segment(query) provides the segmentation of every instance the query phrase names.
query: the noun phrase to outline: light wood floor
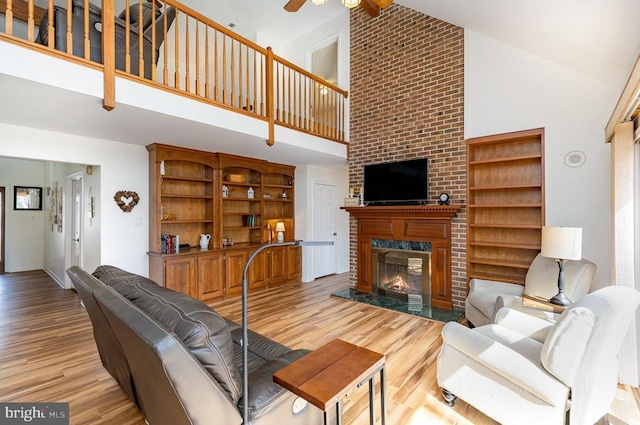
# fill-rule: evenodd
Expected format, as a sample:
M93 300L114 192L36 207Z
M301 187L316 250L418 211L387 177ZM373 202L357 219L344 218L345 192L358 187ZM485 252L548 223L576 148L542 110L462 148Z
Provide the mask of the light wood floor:
M250 295L249 312L250 328L293 348L316 348L337 337L387 355L387 423L393 425L442 424L495 424L491 420L459 399L453 409L442 404L435 378L435 361L440 348L441 323L332 297L330 293L348 285L347 275L338 275L305 284L293 284ZM71 424L145 424L142 416L101 365L93 338L90 322L74 291L61 289L42 271L0 275L0 402L70 402ZM608 416L597 424L640 424L638 391L621 386ZM365 386L349 396L344 403L344 424L368 425L368 403L367 390ZM240 307L239 298L211 304L217 311L235 321L240 321ZM376 412L380 411L376 396Z

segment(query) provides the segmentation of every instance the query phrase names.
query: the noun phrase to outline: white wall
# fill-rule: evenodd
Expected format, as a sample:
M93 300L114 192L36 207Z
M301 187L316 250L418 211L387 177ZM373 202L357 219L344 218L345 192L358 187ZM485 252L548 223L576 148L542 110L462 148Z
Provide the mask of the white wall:
M332 169L315 166L302 166L296 168L296 192L295 197L296 239L313 240L313 225L312 220L314 208L313 201L313 188L315 183L327 184L336 186L337 207L341 206L344 197L348 196L348 167L346 163L343 169ZM349 214L343 210L337 210L337 239L336 243L337 255L337 273L343 273L349 271ZM313 259L313 248L303 246L302 272L303 271L302 281L307 282L314 280Z
M81 164L92 164L99 167L100 174L84 183L92 185L97 198L96 215L92 225L96 230L90 230L89 243L95 243L96 239L100 240L99 248L84 254L86 268L90 270L99 264L110 264L148 277L148 259L146 254L148 246L148 154L145 147L109 141L4 124L0 124L0 155L4 156ZM140 198L139 204L129 213L123 213L112 198L118 190L136 191ZM50 252L45 264L41 258L39 268L44 264L56 273L60 273L60 261L52 256L57 255ZM53 171L56 177L76 170L67 168L63 171ZM58 241L50 243L58 250L59 245ZM63 281L65 276L56 276Z
M43 230L48 217L45 209L37 211L33 210L14 210L14 185L42 187L45 191L45 163L41 161L25 161L8 158L0 158L0 186L5 186L5 210L6 214L5 229L5 272L15 272L42 269L43 265ZM43 195L43 204L46 196L46 191Z
M610 182L610 149L604 140L604 128L618 99L620 89L476 33L465 30L465 138L543 127L545 128L545 185L546 225L583 227L583 256L597 264L598 268L593 285L598 288L610 284L611 269ZM586 153L586 163L577 169L564 166L564 156L575 149Z
M309 71L309 61L308 56L312 50L330 38L338 37L338 81L337 86L348 91L350 87L350 33L349 12L345 9L344 13L303 35L297 39L284 46L282 52L273 50L275 53L293 63ZM345 139L349 141L349 119L345 121ZM347 98L345 104L345 116L349 117L349 98Z

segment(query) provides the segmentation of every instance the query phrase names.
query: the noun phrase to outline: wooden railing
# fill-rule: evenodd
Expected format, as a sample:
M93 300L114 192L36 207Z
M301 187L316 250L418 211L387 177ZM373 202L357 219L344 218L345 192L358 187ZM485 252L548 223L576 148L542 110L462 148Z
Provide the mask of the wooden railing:
M102 0L102 8L83 0L46 0L46 7L40 8L31 0L0 0L0 13L5 15L5 32L0 34L0 38L29 45L83 64L101 69L104 74L104 108L115 108L115 74L267 121L269 125L268 144L274 143L274 124L291 128L345 144L345 106L347 92L276 55L268 48L264 48L174 0L164 2L143 0ZM116 16L116 6L123 11Z

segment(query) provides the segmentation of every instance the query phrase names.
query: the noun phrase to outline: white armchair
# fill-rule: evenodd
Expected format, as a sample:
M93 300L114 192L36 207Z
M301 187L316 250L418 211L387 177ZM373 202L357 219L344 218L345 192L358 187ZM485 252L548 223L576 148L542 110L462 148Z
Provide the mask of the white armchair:
M615 396L618 379L618 353L624 336L640 302L640 292L626 287L610 286L586 295L575 302L553 323L507 308L500 309L496 315L496 323L470 329L455 322L447 323L442 331L443 343L437 362L437 382L442 387L445 402L452 406L457 396L502 424L565 424L568 415L571 425L590 425L606 414Z
M558 266L556 261L538 254L533 261L525 277L525 285L477 279L470 279L470 291L465 303L465 316L472 326L481 326L492 322L497 311L502 307L507 307L519 310L538 317L552 321L555 319L553 313L543 311L522 306L522 295L527 294L549 299L558 293ZM574 302L588 293L596 270L596 265L585 259L574 261L569 261L565 266L564 272L565 280L565 294Z

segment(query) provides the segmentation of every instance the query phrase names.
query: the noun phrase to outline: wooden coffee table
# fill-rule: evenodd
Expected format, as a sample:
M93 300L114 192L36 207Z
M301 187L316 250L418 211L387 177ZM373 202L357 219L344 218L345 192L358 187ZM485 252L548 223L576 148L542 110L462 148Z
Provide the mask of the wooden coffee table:
M368 381L369 385L369 402L370 424L374 424L374 379L376 373L380 371L381 424L385 425L386 418L385 403L385 356L362 347L341 340L335 339L280 370L273 375L274 382L301 397L324 412L324 423L327 424L327 413L330 408L336 406L336 423L341 425L341 405L343 398Z

